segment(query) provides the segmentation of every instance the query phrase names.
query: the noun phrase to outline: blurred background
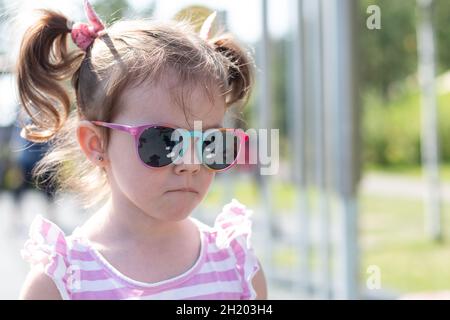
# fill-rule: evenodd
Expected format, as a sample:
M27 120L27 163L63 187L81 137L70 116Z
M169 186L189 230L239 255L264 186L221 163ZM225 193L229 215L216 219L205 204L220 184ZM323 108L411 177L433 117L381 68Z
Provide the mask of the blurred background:
M233 33L252 50L257 64L257 87L242 115L244 128L279 128L280 151L279 170L275 175L260 175L261 165L240 166L223 175L219 174L206 200L192 215L211 225L224 204L235 198L254 210L252 243L268 278L269 299L377 299L450 298L450 119L450 30L450 3L446 0L217 0L213 1L99 0L92 2L103 19L109 23L122 18L149 18L166 19L190 16L195 22L202 21L213 11L218 11L219 25ZM69 233L91 213L82 210L71 194L55 196L52 189L36 190L31 182L30 171L46 150L46 144L33 144L20 138L17 123L18 104L12 69L17 50L15 15L19 9L22 15L38 7L55 8L83 22L82 0L46 1L17 0L12 3L0 0L0 285L0 299L16 299L29 266L20 259L20 249L25 242L31 221L38 213L48 217Z

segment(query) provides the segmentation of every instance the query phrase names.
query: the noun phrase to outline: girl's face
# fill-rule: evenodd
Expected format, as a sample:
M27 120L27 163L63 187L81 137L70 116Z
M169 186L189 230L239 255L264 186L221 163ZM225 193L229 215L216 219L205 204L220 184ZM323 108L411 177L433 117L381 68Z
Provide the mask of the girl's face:
M191 148L183 157L182 161L160 168L155 169L146 167L137 156L135 150L134 138L129 134L115 130L110 130L110 141L107 152L108 164L106 168L113 195L114 201L119 201L122 209L128 208L134 211L140 211L157 219L174 221L186 218L201 201L206 194L215 174L204 166L193 160L197 155L191 142ZM127 90L123 95L119 113L111 122L130 125L153 124L163 123L170 124L174 127L194 130L194 121L201 121L203 130L222 127L226 108L224 98L217 95L213 104L201 87L193 89L183 102L184 108L177 103L172 93L180 88L176 83L174 77L168 76L166 80L152 86L144 85ZM192 188L196 192L176 190L182 188Z

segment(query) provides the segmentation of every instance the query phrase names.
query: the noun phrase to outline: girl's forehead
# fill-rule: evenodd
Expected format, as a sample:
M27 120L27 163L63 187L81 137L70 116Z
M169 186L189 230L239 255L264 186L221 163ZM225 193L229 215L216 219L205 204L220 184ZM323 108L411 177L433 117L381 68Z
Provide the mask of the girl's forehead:
M194 121L201 121L204 127L215 126L222 123L226 109L225 98L219 94L219 90L212 87L214 94L212 97L208 95L205 87L201 85L182 86L169 82L160 82L156 84L144 84L125 90L122 97L118 112L117 122L121 121L130 124L159 123L164 123L171 124L182 127L190 127L194 125Z

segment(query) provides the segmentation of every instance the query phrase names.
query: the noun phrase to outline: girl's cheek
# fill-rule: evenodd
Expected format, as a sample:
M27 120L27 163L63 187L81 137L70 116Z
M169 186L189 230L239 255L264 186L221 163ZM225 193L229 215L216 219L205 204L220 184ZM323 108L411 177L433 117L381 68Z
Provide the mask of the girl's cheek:
M211 185L214 180L215 176L215 173L206 169L204 170L207 170L206 176L204 182L204 187L206 193L207 191Z
M113 160L121 162L128 161L135 158L135 152L133 148L134 146L132 142L127 140L125 135L120 135L114 131L110 136L109 147L108 145L110 155Z

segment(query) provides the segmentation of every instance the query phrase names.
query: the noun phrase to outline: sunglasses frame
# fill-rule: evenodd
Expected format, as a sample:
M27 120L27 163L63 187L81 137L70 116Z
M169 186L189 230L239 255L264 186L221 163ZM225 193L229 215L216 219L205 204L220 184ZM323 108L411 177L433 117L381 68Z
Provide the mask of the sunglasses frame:
M209 130L232 131L239 139L239 148L235 160L226 168L217 170L210 167L202 161L200 164L204 165L208 170L216 172L222 172L230 169L237 163L241 151L245 144L249 140L249 136L242 129L230 128L219 128L209 129L204 132L193 130L187 130L182 128L178 128L172 125L166 123L148 124L138 125L136 126L105 122L101 121L88 121L91 123L98 126L106 127L111 129L125 132L132 135L134 138L136 155L142 163L144 165L152 169L161 169L175 163L173 161L167 165L159 167L154 167L149 165L142 160L139 154L139 139L141 135L146 129L154 127L163 127L176 130L181 129L185 132L189 133L191 138L199 138L197 142L195 142L197 152L203 159L202 151L203 135ZM183 154L186 149L190 147L191 142L189 138L189 145L183 144Z

